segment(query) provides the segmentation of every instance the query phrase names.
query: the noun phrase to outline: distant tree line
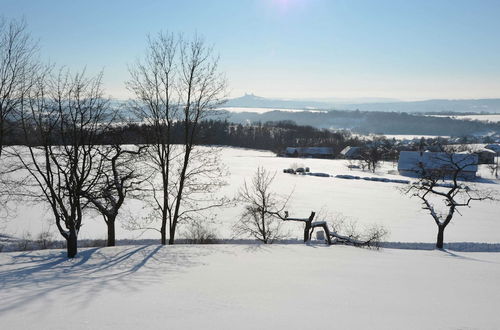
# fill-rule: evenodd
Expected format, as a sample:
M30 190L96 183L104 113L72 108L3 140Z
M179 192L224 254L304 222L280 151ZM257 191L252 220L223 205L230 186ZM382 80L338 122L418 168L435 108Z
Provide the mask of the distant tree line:
M291 121L272 122L249 124L245 125L232 123L226 120L207 119L199 123L199 133L195 138L198 145L222 145L257 149L274 151L278 153L283 151L286 147L324 146L333 148L336 155L347 146L359 146L364 143L363 139L353 135L348 131L333 131L325 129L318 129L311 126L298 125ZM102 145L125 144L150 144L154 142L156 137L155 126L148 124L127 123L109 127L97 134L96 141ZM24 135L24 130L14 122L10 121L5 124L9 127L10 134L5 137L4 145L24 145L28 144L35 145L41 143L37 140L37 134L34 134L36 127L27 128L30 133ZM170 130L170 141L175 144L181 144L185 142L184 121L180 120L172 123ZM55 139L50 142L54 145L64 144L62 140Z
M296 112L274 111L260 114L247 112L243 113L234 113L228 114L229 120L236 123L277 121L290 120L306 125L322 129L347 129L353 132L363 134L396 134L419 135L437 135L460 136L473 135L478 133L491 132L500 132L500 123L486 122L475 120L463 120L446 117L426 116L425 115L394 112L387 112L353 111L331 110L333 111L315 112Z

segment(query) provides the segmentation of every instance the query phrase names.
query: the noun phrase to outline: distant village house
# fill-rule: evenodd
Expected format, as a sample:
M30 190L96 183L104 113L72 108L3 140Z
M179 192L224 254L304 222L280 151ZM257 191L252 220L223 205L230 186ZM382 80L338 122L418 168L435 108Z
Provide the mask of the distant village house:
M284 154L288 157L314 158L334 158L334 152L333 148L327 147L287 147Z
M348 159L361 159L361 147L357 147L347 146L342 150L340 154L343 158Z
M472 179L476 177L476 173L478 169L478 155L469 153L456 153L434 152L406 151L401 151L399 157L398 166L398 170L401 175L410 176L421 176L425 174L430 174L434 173L444 177L449 177L458 169L460 169L459 177L463 179Z

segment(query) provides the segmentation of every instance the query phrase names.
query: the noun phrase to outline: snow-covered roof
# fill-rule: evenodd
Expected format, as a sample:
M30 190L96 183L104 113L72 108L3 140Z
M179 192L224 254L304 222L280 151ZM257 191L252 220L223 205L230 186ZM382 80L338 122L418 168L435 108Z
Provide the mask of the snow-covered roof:
M412 171L417 172L421 171L422 167L427 170L451 170L460 168L464 171L469 171L476 172L478 169L478 157L476 154L462 153L455 153L451 154L443 152L429 152L407 151L400 152L398 166L398 170Z
M500 144L489 144L485 146L485 148L493 151L497 153L500 153Z
M341 152L342 155L346 157L354 156L358 153L361 148L360 147L356 147L346 146Z
M496 152L490 149L484 148L482 148L477 150L474 152L479 153L485 153L496 154Z

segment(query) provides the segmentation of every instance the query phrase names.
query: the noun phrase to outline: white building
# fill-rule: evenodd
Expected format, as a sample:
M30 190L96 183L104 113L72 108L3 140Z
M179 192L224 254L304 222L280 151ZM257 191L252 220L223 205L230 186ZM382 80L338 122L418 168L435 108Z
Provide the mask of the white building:
M475 178L478 167L478 157L476 154L464 153L427 152L414 151L401 151L399 157L398 166L398 170L401 175L410 176L421 176L425 174L434 174L444 177L448 177L458 170L460 178L471 179Z

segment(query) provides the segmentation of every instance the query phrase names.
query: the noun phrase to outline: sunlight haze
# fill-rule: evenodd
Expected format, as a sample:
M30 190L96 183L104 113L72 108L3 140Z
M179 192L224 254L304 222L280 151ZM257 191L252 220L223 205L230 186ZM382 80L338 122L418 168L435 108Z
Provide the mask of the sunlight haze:
M165 31L190 35L198 33L211 43L220 55L221 71L227 75L230 97L237 97L249 92L264 97L309 99L378 97L411 100L438 98L500 98L500 1L369 1L277 0L213 1L207 6L205 1L89 1L81 2L55 1L0 0L0 15L6 18L25 18L33 37L39 40L43 56L47 59L75 69L86 67L88 72L96 72L103 69L106 92L117 98L131 97L124 84L128 77L127 66L143 53L147 35Z

